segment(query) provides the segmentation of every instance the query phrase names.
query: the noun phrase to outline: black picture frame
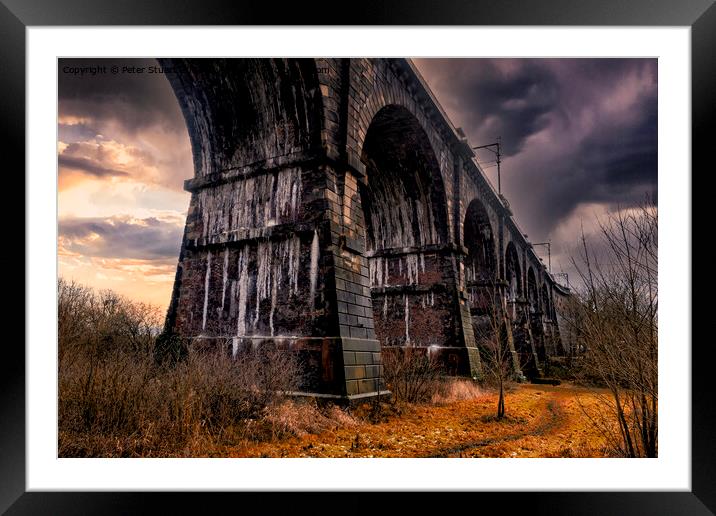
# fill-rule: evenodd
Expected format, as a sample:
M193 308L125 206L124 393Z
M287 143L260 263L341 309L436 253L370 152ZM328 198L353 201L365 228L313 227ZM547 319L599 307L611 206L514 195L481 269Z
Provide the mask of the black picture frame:
M516 0L454 1L400 0L385 4L378 0L349 4L292 2L282 6L269 2L254 0L235 3L217 0L185 0L178 2L135 0L0 0L0 97L1 129L0 146L7 169L3 178L6 193L2 209L13 252L1 254L5 272L4 287L13 297L4 310L7 325L25 338L19 322L25 318L25 287L17 271L18 251L24 258L25 226L19 222L25 190L24 172L25 100L25 30L28 26L49 25L347 25L523 25L691 26L692 120L692 168L707 170L716 103L716 7L713 0L581 0ZM9 514L125 514L151 512L153 504L163 512L205 510L214 503L257 504L270 514L289 505L317 511L331 509L323 493L275 493L270 496L259 493L130 493L26 492L25 433L25 355L16 338L6 333L0 363L0 511ZM451 494L449 507L467 507L473 510L496 510L537 514L709 514L716 512L716 441L712 434L715 407L710 383L714 354L710 340L681 343L686 352L692 343L692 490L688 492L604 492L478 493ZM335 508L342 513L380 510L382 495L376 493L347 493ZM426 507L426 494L414 493L402 497L403 512ZM25 267L25 277L33 272ZM13 206L12 198L22 205Z

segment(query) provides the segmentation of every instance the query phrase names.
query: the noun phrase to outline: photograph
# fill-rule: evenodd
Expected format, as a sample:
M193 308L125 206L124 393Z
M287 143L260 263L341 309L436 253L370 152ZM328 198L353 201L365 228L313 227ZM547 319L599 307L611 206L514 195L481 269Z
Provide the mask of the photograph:
M659 458L658 159L659 59L636 57L155 57L58 57L57 62L57 452L58 458L651 458Z

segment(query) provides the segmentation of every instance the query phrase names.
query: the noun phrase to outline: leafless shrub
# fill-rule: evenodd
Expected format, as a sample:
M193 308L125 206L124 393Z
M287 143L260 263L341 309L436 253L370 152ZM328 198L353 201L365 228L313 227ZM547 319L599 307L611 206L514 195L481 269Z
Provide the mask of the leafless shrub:
M601 251L582 235L582 255L574 261L584 285L577 293L574 315L571 322L585 351L581 367L583 377L606 388L609 394L597 393L601 401L598 409L584 411L621 455L629 457L656 457L658 430L658 374L657 351L658 308L657 283L658 220L656 207L646 204L636 209L619 211L600 223Z
M58 342L60 359L80 353L91 353L97 357L117 350L145 354L152 349L161 321L160 311L156 306L131 301L109 290L96 291L71 281L60 278L58 282Z
M384 368L384 378L387 386L396 401L415 402L429 401L438 390L440 385L441 368L437 361L433 359L423 349L407 347L397 347L393 348L384 348L382 355Z
M186 357L178 362L157 362L154 357L153 310L144 305L130 302L109 292L96 293L90 289L60 280L59 288L60 323L59 328L59 456L158 456L206 454L212 447L248 439L262 440L277 435L271 421L265 418L268 409L283 402L287 393L295 390L300 380L300 363L290 352L275 349L261 348L246 351L233 358L223 349L199 352L190 348Z

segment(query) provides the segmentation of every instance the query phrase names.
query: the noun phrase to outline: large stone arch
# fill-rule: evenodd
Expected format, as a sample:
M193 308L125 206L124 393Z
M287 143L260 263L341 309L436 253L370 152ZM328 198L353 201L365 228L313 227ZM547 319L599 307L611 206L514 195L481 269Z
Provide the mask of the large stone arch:
M321 146L322 102L314 59L248 59L163 59L159 62L169 71L166 75L173 87L186 121L192 146L196 177L228 172L282 157L286 159L310 150L316 150Z
M359 187L364 223L366 256L368 260L375 333L382 346L401 352L397 348L415 348L441 361L449 372L469 374L471 370L470 360L465 346L456 345L456 338L462 331L461 320L456 316L458 299L455 288L457 279L448 246L448 204L439 164L426 132L413 114L402 105L389 104L376 111L367 130L361 152L361 160L365 168L365 176Z
M361 172L366 172L361 158L369 128L378 112L389 106L399 106L411 114L427 137L438 163L443 182L447 183L453 158L450 146L446 143L434 117L429 115L425 110L426 104L418 100L414 79L408 79L405 74L405 70L398 70L397 60L365 59L356 59L351 62L353 78L361 94L354 98L349 112L348 129L348 159Z
M500 294L497 275L496 236L485 206L480 199L474 199L468 204L463 225L463 242L467 253L463 260L464 268L464 282L476 344L480 346L481 341L492 337L495 329L495 317L499 317L495 310L499 307Z
M404 248L443 244L448 240L447 202L444 185L437 159L425 131L411 112L403 106L390 103L375 113L366 134L360 158L366 168L366 180L361 186L364 213L371 215L366 218L366 248L368 252L389 248Z
M191 141L196 175L184 185L192 193L165 332L179 334L197 344L223 347L235 353L246 347L274 346L299 355L306 369L299 386L303 391L346 395L332 278L320 272L331 266L330 233L325 224L324 192L326 175L321 135L323 124L322 98L313 59L160 59L183 111Z
M501 305L501 290L498 278L496 246L497 238L484 203L480 199L474 198L468 204L462 226L463 231L462 240L466 253L463 259L464 283L475 342L478 349L485 354L488 361L495 345L512 346L511 337Z

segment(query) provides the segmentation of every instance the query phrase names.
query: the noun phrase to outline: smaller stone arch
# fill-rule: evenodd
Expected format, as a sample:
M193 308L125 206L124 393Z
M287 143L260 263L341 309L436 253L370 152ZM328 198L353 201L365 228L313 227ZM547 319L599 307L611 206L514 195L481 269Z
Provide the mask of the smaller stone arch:
M466 211L463 227L463 242L468 251L465 261L465 279L468 285L474 282L487 282L494 281L496 273L495 241L493 229L485 206L479 199L475 199L470 202Z
M552 319L552 306L548 288L547 283L543 283L541 290L541 299L542 309L544 316L548 319Z
M527 299L529 303L529 307L531 312L533 313L538 311L539 300L539 296L535 272L532 266L529 265L527 275Z
M521 269L517 252L514 242L509 242L506 249L505 256L505 279L507 283L507 293L508 301L514 302L515 301L522 296L523 290L521 278L522 278Z

